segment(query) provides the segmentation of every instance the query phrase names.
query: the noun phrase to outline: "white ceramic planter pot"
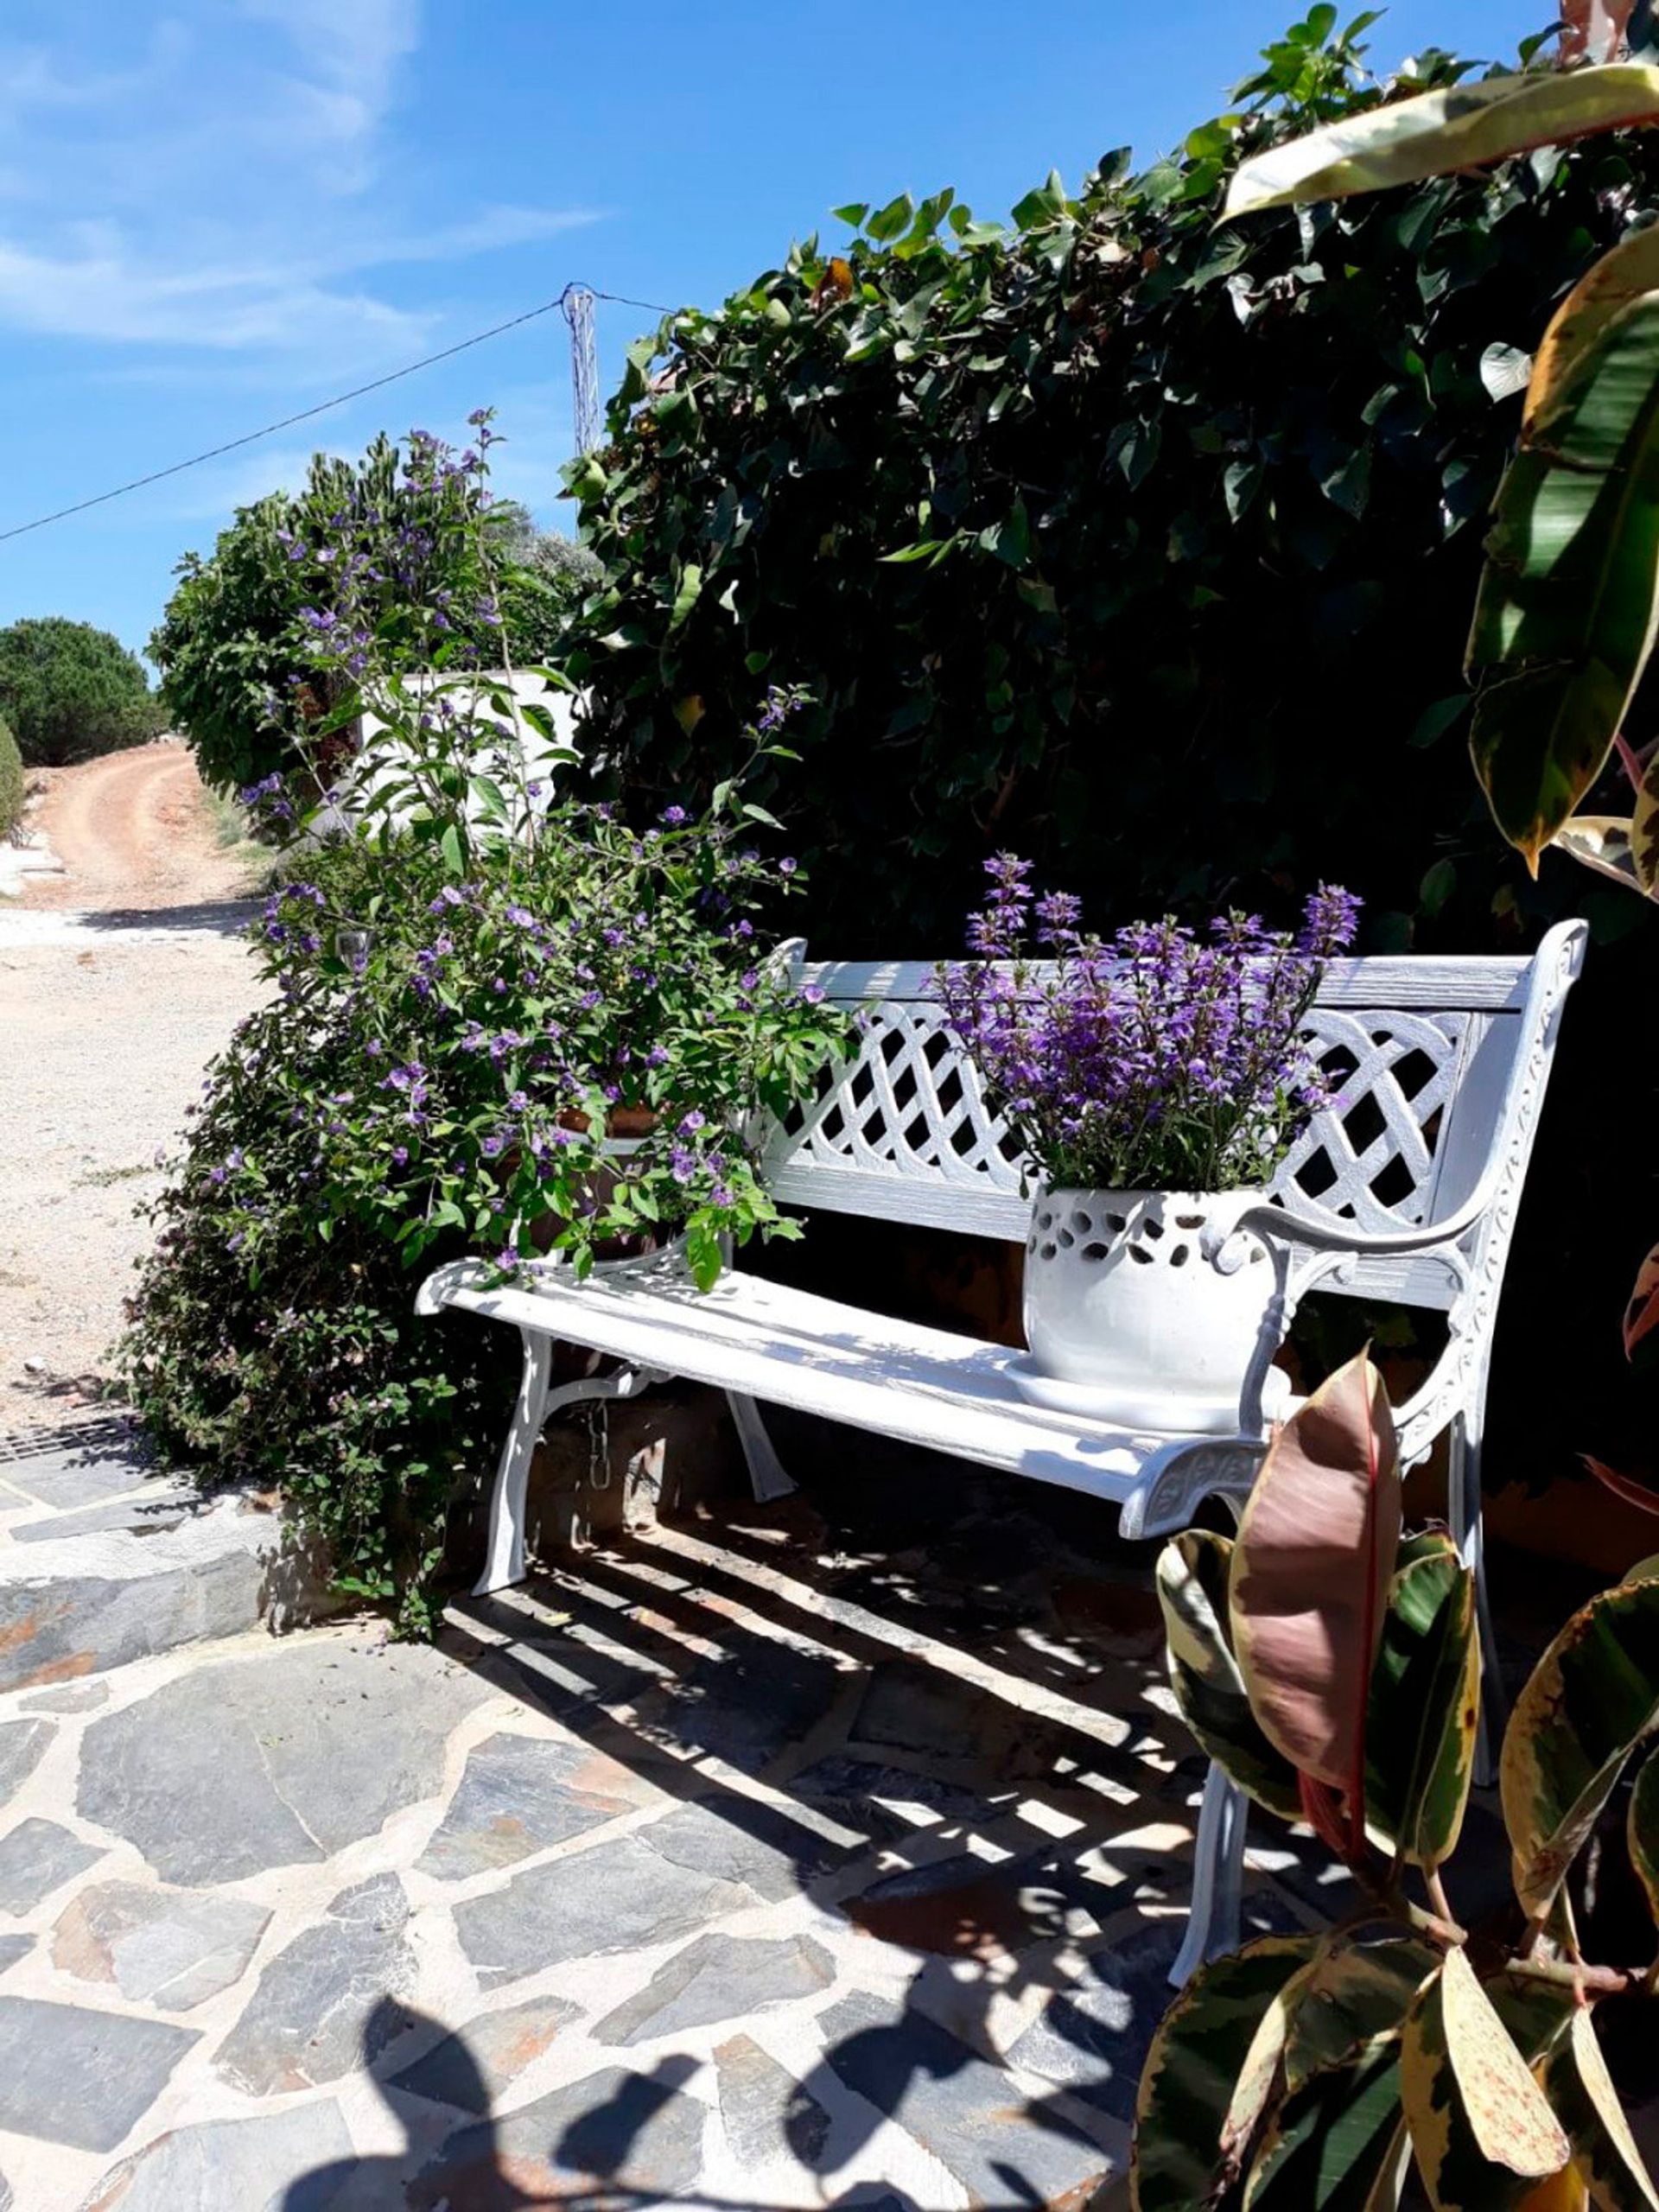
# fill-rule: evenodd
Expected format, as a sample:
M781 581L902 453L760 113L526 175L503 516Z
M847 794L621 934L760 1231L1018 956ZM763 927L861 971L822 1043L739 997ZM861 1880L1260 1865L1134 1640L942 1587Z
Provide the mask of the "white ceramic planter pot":
M1270 1330L1276 1347L1276 1272L1260 1237L1234 1230L1239 1216L1266 1196L1255 1189L1214 1193L1040 1190L1034 1203L1025 1266L1024 1317L1030 1356L1017 1375L1021 1389L1038 1402L1100 1416L1124 1427L1171 1433L1237 1434L1246 1377Z

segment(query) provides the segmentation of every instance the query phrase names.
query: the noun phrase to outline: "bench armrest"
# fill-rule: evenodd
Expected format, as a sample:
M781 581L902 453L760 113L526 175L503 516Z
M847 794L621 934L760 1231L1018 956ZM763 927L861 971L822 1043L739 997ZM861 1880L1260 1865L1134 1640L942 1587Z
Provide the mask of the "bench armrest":
M1459 1241L1478 1224L1496 1198L1495 1178L1486 1176L1459 1208L1432 1222L1397 1230L1371 1232L1338 1220L1319 1220L1290 1207L1264 1201L1239 1216L1234 1232L1249 1230L1319 1250L1382 1257L1419 1255Z

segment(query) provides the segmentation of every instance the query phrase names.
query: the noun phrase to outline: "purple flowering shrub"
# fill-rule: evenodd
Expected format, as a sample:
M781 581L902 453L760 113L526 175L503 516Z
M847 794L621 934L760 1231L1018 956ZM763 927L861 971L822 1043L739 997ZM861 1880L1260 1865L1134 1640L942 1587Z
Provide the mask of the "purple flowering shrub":
M762 854L772 823L734 775L696 817L672 804L648 828L537 787L490 684L446 660L447 587L387 620L348 515L328 563L334 596L309 610L316 658L338 703L296 736L322 779L327 746L365 703L376 709L391 770L365 790L353 833L318 842L295 780L277 777L252 794L283 847L283 870L254 930L271 995L213 1065L172 1182L151 1211L159 1233L130 1306L124 1363L134 1402L160 1440L198 1465L276 1483L327 1541L346 1587L395 1600L409 1625L423 1621L448 1503L460 1479L487 1466L512 1393L489 1332L414 1319L416 1272L470 1253L506 1272L551 1254L582 1274L618 1248L681 1240L691 1274L706 1288L721 1270L724 1243L799 1232L779 1216L759 1172L765 1122L811 1090L847 1024L772 953L775 918L800 882L792 861ZM774 753L797 699L776 693L755 731L751 766ZM478 482L491 433L480 415L474 452L430 462ZM480 578L492 575L487 510L469 498Z
M1257 917L1230 912L1199 932L1171 920L1129 925L1105 941L1082 932L1080 902L1070 893L1034 894L1029 862L1005 853L985 863L992 883L985 906L968 925L972 961L944 964L938 985L953 1027L977 1065L992 1102L1013 1126L1051 1188L1213 1192L1265 1185L1309 1116L1326 1103L1326 1090L1300 1033L1325 962L1352 944L1360 901L1342 889L1324 886L1309 898L1298 931L1270 931Z
M700 1285L719 1274L721 1238L798 1233L778 1212L758 1173L761 1122L810 1089L844 1027L842 1020L766 955L755 915L795 886L792 866L763 859L735 812L695 820L671 807L660 824L637 833L601 808L563 804L544 817L535 848L455 881L418 845L399 853L400 887L342 911L319 883L291 880L267 899L262 929L264 960L295 1028L331 1043L334 1073L324 1091L279 1056L265 1079L295 1090L289 1117L312 1134L315 1203L322 1223L351 1217L397 1245L410 1268L461 1241L510 1269L537 1249L563 1253L582 1274L613 1240L678 1235ZM621 1156L608 1148L613 1133L635 1147ZM257 1250L257 1219L245 1232Z
M397 1601L406 1624L422 1624L448 1500L492 1459L512 1387L489 1332L414 1319L416 1271L471 1251L507 1269L550 1250L583 1271L615 1240L683 1238L692 1271L706 1285L721 1268L721 1239L798 1233L779 1216L758 1171L759 1120L809 1089L842 1035L843 1020L766 956L759 919L798 880L791 862L762 859L735 792L721 815L693 821L677 808L639 834L601 810L562 804L546 817L533 849L502 842L467 878L448 875L441 842L327 846L266 899L257 942L276 990L214 1064L170 1185L151 1211L159 1233L130 1305L125 1364L132 1399L160 1439L196 1464L276 1484L327 1540L346 1587ZM607 1131L620 1114L645 1130L621 1157L608 1149Z
M239 512L209 556L185 556L173 596L149 645L175 725L187 732L205 778L226 791L295 776L314 754L317 734L353 684L341 679L336 655L318 652L320 630L348 621L368 637L362 668L391 655L430 666L430 651L445 646L452 666L545 660L560 632L560 612L577 601L592 563L579 549L539 540L514 505L492 497L486 462L497 435L486 416L468 428L474 443L459 452L430 434L415 430L399 443L380 436L356 462L317 455L298 494L275 493ZM336 757L347 748L342 734L328 750ZM553 547L565 556L563 572L553 566Z

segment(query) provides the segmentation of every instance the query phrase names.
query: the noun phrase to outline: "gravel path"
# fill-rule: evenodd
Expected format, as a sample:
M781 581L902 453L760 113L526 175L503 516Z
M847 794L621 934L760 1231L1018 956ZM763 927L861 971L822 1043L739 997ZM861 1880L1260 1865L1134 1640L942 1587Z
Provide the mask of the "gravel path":
M247 861L219 845L206 795L183 747L168 742L53 773L36 823L67 868L65 876L31 882L20 901L0 906L0 1433L75 1414L100 1393L133 1262L147 1245L148 1230L132 1217L134 1204L160 1188L155 1156L176 1136L207 1063L259 995L244 941Z

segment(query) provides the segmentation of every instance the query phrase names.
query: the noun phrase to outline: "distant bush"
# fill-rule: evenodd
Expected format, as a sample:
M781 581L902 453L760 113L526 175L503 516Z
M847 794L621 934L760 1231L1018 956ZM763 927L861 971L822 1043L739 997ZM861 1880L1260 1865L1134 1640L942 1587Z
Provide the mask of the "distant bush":
M112 635L86 623L50 616L21 620L0 632L0 711L10 723L22 760L31 765L62 765L146 741L162 728L163 716L140 661Z
M0 719L0 838L7 837L21 820L25 789L22 761L11 731L3 719Z
M189 552L177 565L178 583L149 646L171 716L192 744L204 779L231 791L298 766L296 728L326 715L342 691L338 669L321 653L307 614L333 604L338 590L328 564L346 526L367 563L367 613L395 649L412 606L444 609L449 651L463 664L499 666L505 651L518 665L546 659L597 563L566 541L541 535L524 507L505 500L480 513L478 484L435 440L414 432L403 445L381 435L356 463L318 454L300 493L275 493L238 512L207 557Z

